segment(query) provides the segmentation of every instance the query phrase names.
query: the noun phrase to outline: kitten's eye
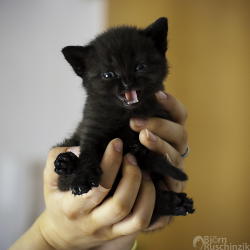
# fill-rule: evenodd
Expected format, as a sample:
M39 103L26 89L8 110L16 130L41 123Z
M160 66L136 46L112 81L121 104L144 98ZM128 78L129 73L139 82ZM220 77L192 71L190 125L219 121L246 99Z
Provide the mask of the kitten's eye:
M138 64L135 69L137 72L144 72L147 67L147 65L145 64Z
M102 74L102 78L106 80L115 78L118 76L113 72L106 72Z

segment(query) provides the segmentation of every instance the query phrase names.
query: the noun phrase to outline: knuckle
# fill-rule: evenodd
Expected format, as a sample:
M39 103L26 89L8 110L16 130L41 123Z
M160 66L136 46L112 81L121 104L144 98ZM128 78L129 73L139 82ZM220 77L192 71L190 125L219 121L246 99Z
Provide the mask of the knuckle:
M164 123L162 119L158 118L152 118L150 119L149 119L147 128L148 127L151 131L155 131L160 130L164 127Z
M134 226L133 224L134 231L140 231L145 229L149 226L150 220L150 218L142 217L138 218L135 218L134 221Z
M69 207L64 207L64 213L65 215L69 220L73 220L77 218L78 213L73 209Z
M98 228L92 224L90 223L87 224L90 225L86 228L87 227L81 228L81 230L82 234L88 237L92 237L98 234Z
M139 139L142 144L147 147L154 148L158 147L155 145L158 145L161 138L157 135L156 136L156 132L151 129L144 129L146 130L142 130L139 135Z
M182 159L180 155L179 154L175 154L171 156L170 156L167 152L166 157L169 163L176 167L178 167Z
M126 216L130 211L130 209L128 205L124 203L120 202L118 202L114 205L113 212L114 217L118 218L122 218Z

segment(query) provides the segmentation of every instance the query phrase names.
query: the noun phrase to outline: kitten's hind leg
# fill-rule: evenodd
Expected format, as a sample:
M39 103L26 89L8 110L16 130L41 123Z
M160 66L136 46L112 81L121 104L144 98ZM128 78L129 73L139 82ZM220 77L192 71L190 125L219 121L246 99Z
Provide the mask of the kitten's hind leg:
M152 218L152 222L154 221L161 216L169 215L178 216L184 216L195 211L193 207L193 201L192 199L187 197L186 193L178 193L171 191L157 190L156 196L156 200L154 212Z

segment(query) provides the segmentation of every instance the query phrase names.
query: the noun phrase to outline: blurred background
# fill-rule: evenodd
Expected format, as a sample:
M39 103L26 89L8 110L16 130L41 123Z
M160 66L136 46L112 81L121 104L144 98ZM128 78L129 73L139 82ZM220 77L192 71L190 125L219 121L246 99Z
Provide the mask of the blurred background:
M162 231L141 235L139 239L139 249L152 250L168 250L193 249L193 239L197 236L226 237L229 244L250 243L250 198L249 192L250 172L250 97L249 73L250 53L250 2L246 0L160 0L156 1L108 0L77 0L73 1L59 0L50 1L26 0L0 0L0 7L0 67L0 150L0 250L5 249L27 229L43 208L41 173L49 148L71 132L80 118L85 95L81 87L80 79L73 74L60 52L64 46L84 44L108 27L123 24L133 24L143 28L162 15L169 18L169 49L167 53L171 68L169 76L165 84L166 91L176 96L186 105L189 115L187 124L191 153L186 160L186 170L191 180L187 183L186 191L194 198L197 211L194 215L175 219L173 223Z

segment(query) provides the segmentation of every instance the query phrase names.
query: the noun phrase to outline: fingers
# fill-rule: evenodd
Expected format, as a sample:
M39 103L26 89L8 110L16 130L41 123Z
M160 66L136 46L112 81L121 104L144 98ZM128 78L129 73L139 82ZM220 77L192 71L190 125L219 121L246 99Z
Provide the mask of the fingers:
M95 224L98 224L98 227L107 226L115 223L121 220L129 214L132 208L138 193L140 187L141 179L141 172L136 162L134 157L131 155L125 155L122 171L122 177L119 183L113 196L105 201L103 202L101 206L95 208L91 213L91 215Z
M141 184L139 193L131 214L123 220L117 223L112 226L112 233L116 236L132 234L140 231L147 228L151 220L151 217L154 209L155 199L155 190L154 185L149 176L147 175L143 175L142 182Z
M109 143L106 149L104 154L100 165L103 172L101 179L100 185L106 188L111 188L113 184L120 166L121 166L122 160L122 149L123 145L121 140L117 138L116 138Z
M187 146L187 133L184 127L184 126L181 125L177 123L164 119L154 117L146 120L138 119L134 118L130 120L130 125L133 130L137 132L139 132L143 129L147 129L146 128L166 141L170 142L180 153L182 153L186 150Z
M70 192L66 192L64 196L63 207L66 214L71 218L77 218L79 215L88 213L94 208L101 203L108 193L113 184L122 161L122 142L120 139L116 138L109 143L105 151L100 165L103 172L101 178L100 185L91 189L90 191L82 195L78 196L73 196Z
M130 120L130 127L135 131L140 133L139 137L142 144L151 150L159 153L164 155L172 165L183 170L183 159L180 154L182 154L186 151L187 147L187 133L183 125L187 118L187 112L183 104L174 97L161 91L155 93L158 100L170 115L173 121L168 120L154 117L145 120L134 118ZM176 180L170 177L166 177L166 184L169 189L176 192L181 192L184 187L184 183Z
M171 95L169 94L167 94L161 91L160 91L156 93L156 95L157 99L166 110L167 111L168 111L170 115L173 120L174 121L183 125L185 122L187 118L187 112L185 107L181 102Z
M143 129L140 133L139 135L139 139L141 143L149 149L160 154L164 155L168 161L170 163L174 166L182 170L183 170L184 166L184 164L183 159L178 151L171 145L159 137L148 130L147 129ZM176 180L169 176L165 177L165 178L167 186L170 190L177 192L181 192L183 190L184 186L184 182L179 182L181 181Z
M159 137L151 132L147 129L144 129L140 132L139 137L140 142L150 150L156 152L165 156L166 158L173 166L178 167L181 163L183 160L180 154L175 148L165 141L163 140Z
M81 195L74 196L71 192L72 191L65 192L63 193L62 202L62 209L66 216L70 219L75 219L82 215L85 215L90 213L92 209L99 205L106 196L110 190L105 188L100 185L98 187L94 187L89 191L88 192Z
M186 151L187 147L187 133L183 125L187 118L187 113L185 108L183 104L175 98L169 94L166 95L164 92L160 91L161 92L157 92L156 96L158 100L170 115L173 121L165 119L157 118L157 117L141 120L143 119L134 118L130 120L130 126L134 131L139 132L143 129L147 129L151 131L160 137L168 142L178 150L182 155Z
M91 189L88 193L78 196L72 195L71 191L66 192L62 192L57 188L58 176L54 171L54 162L58 154L68 151L74 152L79 157L79 147L65 148L56 148L50 151L46 166L44 173L45 177L45 184L46 193L49 193L49 191L54 192L53 197L58 201L62 202L62 208L67 217L72 219L76 218L80 215L85 213L89 213L92 209L102 202L103 199L105 198L113 184L122 161L122 142L120 139L116 138L109 143L104 153L102 160L100 164L103 172L99 186Z

